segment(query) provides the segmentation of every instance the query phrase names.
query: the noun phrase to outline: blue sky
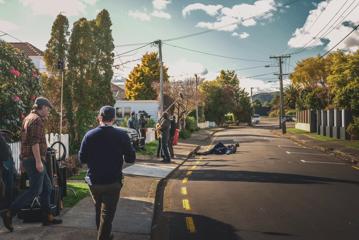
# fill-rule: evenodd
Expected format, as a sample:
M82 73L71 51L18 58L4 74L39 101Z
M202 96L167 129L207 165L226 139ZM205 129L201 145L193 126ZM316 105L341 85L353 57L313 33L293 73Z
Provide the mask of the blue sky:
M110 13L113 24L113 34L115 41L115 45L150 42L159 39L167 39L207 30L212 32L188 38L165 42L163 49L163 60L169 68L170 75L175 79L185 78L196 73L207 73L203 76L207 79L213 79L220 69L235 69L241 78L241 85L248 90L255 86L255 92L275 90L278 84L274 75L255 76L279 71L276 67L264 68L264 64L275 65L273 61L268 62L269 56L305 50L300 53L292 55L291 59L285 63L285 71L290 72L297 61L303 58L323 53L334 45L353 28L349 26L359 23L359 0L299 0L288 6L294 0L246 0L228 1L147 0L0 0L0 30L10 34L22 41L27 41L44 50L50 35L51 25L57 14L61 12L69 18L71 24L82 16L92 20L102 8L107 9ZM126 77L129 72L138 61L133 61L140 58L145 51L156 51L155 47L149 46L117 58L116 63L130 62L116 69L116 75ZM359 44L359 34L356 32L337 47L349 51L355 51ZM165 44L236 58L242 58L259 61L249 61L211 56L188 51ZM116 53L122 53L140 46L116 47ZM17 41L8 36L0 37L7 41ZM227 25L234 22L239 24Z

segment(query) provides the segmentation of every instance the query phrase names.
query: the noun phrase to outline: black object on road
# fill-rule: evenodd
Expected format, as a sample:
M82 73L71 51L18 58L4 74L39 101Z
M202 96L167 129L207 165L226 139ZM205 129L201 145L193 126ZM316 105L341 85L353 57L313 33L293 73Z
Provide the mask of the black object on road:
M238 143L236 144L225 145L221 142L219 142L209 150L204 152L197 152L197 155L207 155L211 154L222 155L227 154L227 155L236 153L237 149L238 146L239 148L239 144Z

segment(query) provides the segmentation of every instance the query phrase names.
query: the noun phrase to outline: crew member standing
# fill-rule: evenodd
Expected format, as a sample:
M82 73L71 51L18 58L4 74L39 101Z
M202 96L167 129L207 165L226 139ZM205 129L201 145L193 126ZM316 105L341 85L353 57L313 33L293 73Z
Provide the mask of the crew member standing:
M100 109L98 119L100 123L98 127L87 132L83 139L79 153L79 158L82 163L86 163L88 167L87 175L85 179L89 186L92 197L94 202L96 214L96 224L98 232L97 240L106 240L113 239L113 235L111 235L112 227L112 222L114 217L122 186L122 173L123 161L134 164L136 157L135 151L131 144L129 137L125 131L112 127L115 120L115 108L109 106L105 106Z

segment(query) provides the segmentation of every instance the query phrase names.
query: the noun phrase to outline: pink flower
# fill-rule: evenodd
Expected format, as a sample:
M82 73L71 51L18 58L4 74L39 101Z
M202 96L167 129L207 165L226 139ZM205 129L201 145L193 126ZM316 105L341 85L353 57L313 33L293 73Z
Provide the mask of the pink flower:
M38 74L34 71L33 70L32 75L34 78L38 78Z
M13 68L10 70L10 73L17 77L21 76L20 75L20 72L17 70Z
M19 102L20 101L20 97L18 96L13 96L12 99L14 102Z
M31 100L34 101L35 101L36 97L37 96L32 95L34 96L31 96Z

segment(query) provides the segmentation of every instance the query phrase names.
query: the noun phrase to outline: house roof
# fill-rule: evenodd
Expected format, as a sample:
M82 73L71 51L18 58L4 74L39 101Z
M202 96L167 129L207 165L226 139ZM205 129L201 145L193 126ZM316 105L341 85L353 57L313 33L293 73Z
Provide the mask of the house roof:
M31 56L42 56L44 55L43 51L40 50L31 44L27 42L12 42L8 43L11 44L14 48L18 49L24 53L26 55L30 57Z

